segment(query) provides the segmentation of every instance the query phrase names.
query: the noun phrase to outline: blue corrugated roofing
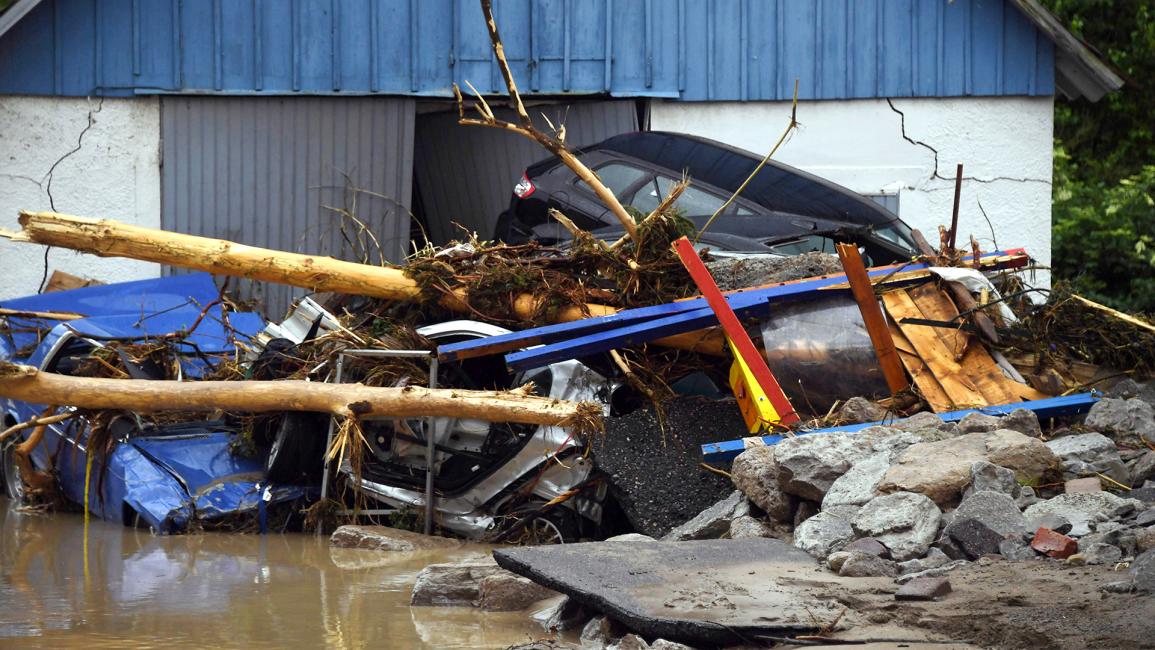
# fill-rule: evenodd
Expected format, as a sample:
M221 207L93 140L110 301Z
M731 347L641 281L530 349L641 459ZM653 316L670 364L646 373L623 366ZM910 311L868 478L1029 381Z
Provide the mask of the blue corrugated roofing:
M1054 91L1054 44L1007 0L532 0L498 0L495 12L512 67L527 95L600 94L678 98L684 100L772 100L789 98L796 77L803 99L984 95L1051 95ZM384 94L450 97L452 83L468 80L485 93L503 90L476 0L44 0L0 38L0 93L119 96L145 93Z

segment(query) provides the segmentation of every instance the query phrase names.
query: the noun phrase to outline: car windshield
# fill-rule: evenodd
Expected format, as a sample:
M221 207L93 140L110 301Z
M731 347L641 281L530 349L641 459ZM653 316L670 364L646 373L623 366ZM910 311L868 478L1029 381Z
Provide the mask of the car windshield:
M873 230L874 234L885 240L898 245L911 251L916 251L916 246L913 236L912 229L903 222L897 219L889 223L881 226L876 226Z

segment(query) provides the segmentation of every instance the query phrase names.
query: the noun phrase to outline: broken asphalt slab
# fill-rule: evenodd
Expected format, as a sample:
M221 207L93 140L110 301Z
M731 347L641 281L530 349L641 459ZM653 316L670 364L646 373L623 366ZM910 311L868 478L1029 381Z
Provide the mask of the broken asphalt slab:
M823 614L837 603L812 592L839 579L820 570L814 559L804 552L778 540L757 538L738 540L708 540L677 542L608 542L500 549L493 552L499 566L567 595L589 609L605 613L643 636L664 638L691 644L734 644L759 633L780 636L817 631L820 621L832 618Z

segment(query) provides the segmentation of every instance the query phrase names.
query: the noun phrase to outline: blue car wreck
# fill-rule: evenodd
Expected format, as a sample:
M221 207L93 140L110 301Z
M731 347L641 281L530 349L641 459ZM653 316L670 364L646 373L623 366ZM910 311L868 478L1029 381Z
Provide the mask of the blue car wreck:
M83 415L52 425L30 455L34 471L51 473L61 496L73 504L86 503L90 512L107 520L148 527L161 534L181 532L195 526L265 527L265 515L271 507L301 500L307 496L307 487L267 484L263 459L236 454L237 429L222 420L168 423L146 420L132 413ZM237 341L246 342L264 327L265 321L256 313L230 312L224 320L212 310L220 295L209 274L190 274L49 293L0 302L6 316L0 336L0 359L32 366L46 373L81 374L83 364L104 363L92 353L101 349L134 379L164 378L195 379L210 371L218 361L238 356ZM12 447L28 437L28 428L4 443L2 471L6 490L16 500L24 497L25 486ZM0 400L5 428L43 413L48 406L8 399ZM163 361L130 359L123 347L163 342Z

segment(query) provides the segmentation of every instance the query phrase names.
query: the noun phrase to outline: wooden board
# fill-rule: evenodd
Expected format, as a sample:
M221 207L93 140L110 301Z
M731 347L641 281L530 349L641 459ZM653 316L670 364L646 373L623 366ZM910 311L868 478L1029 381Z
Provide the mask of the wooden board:
M967 377L971 378L989 404L1007 404L1022 399L1010 384L1018 383L1005 377L985 346L976 338L970 342L961 358L955 356ZM946 295L934 285L930 283L909 289L908 293L926 317L935 320L953 320L958 314L957 307ZM942 328L932 328L944 334L962 333Z
M1010 404L1026 399L1043 399L1050 396L1007 378L984 345L976 339L969 340L958 356L960 336L965 341L967 336L960 331L947 328L898 323L905 318L919 318L938 321L952 321L959 313L950 298L931 282L920 286L896 290L882 295L888 313L895 322L892 331L900 356L928 403L935 412L994 405Z
M883 294L883 300L889 314L914 348L921 360L926 364L956 408L972 408L991 404L982 393L974 380L968 377L942 338L929 327L902 324L903 318L912 318L923 319L928 318L906 291L901 289Z
M891 334L900 358L922 396L931 407L934 412L940 413L949 411L955 406L934 375L918 355L913 346L898 327L892 321L889 325Z

